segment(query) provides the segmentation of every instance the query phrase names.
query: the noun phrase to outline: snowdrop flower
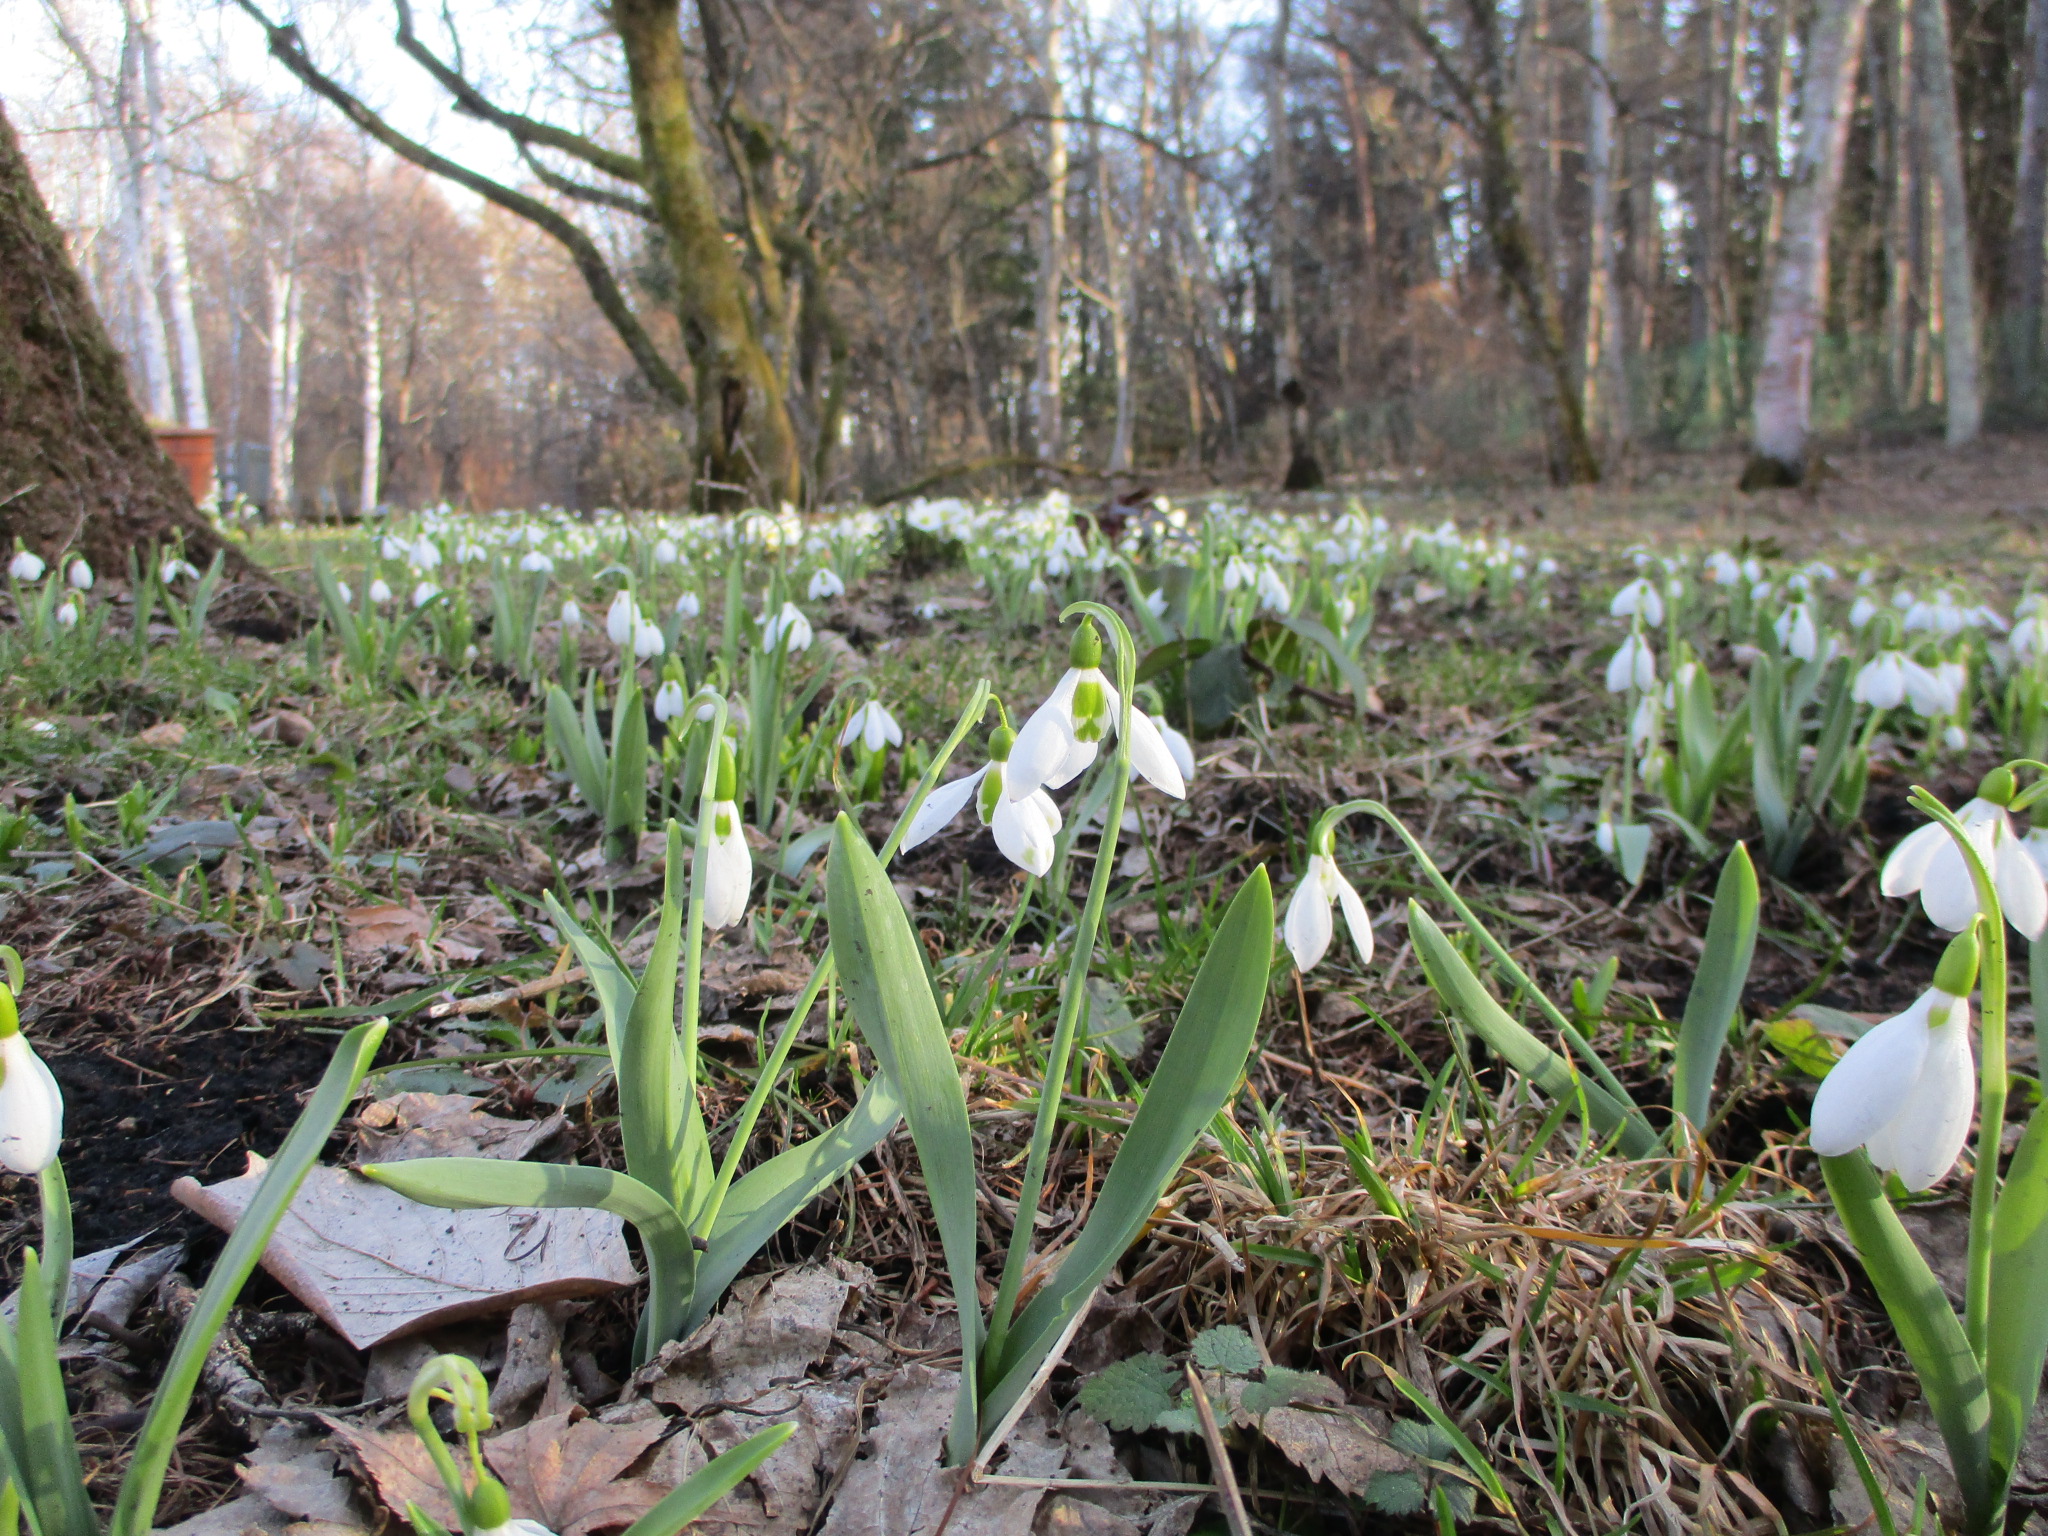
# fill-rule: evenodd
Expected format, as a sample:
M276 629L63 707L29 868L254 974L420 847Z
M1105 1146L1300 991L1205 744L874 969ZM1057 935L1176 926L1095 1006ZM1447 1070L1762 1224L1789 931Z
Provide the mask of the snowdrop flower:
M1629 739L1632 750L1641 752L1655 743L1659 737L1660 723L1659 700L1654 692L1643 692L1631 719L1629 729Z
M1852 686L1852 700L1883 711L1895 708L1906 698L1906 659L1899 651L1885 651L1880 653L1858 671Z
M806 590L810 601L821 601L838 598L845 594L844 581L830 568L822 567L811 576Z
M722 740L711 815L714 821L705 864L705 923L712 928L726 928L740 921L745 914L752 883L752 862L735 799L737 787L736 761L729 740Z
M1960 725L1951 724L1944 729L1942 735L1944 745L1950 752L1960 754L1967 749L1969 742L1969 735Z
M1653 628L1663 624L1665 603L1655 587L1647 578L1639 577L1620 589L1610 603L1609 614L1615 617L1640 616L1647 625Z
M916 605L913 611L920 620L933 621L943 616L946 611L945 605L935 600L927 600Z
M2039 867L2015 832L2007 806L2015 790L2011 773L2002 767L1986 775L1976 795L1955 814L1993 881L2006 917L2016 931L2032 940L2048 928L2048 888ZM1967 929L1979 912L1977 893L1964 853L1941 823L1931 822L1909 834L1893 849L1882 868L1880 886L1883 895L1896 898L1919 894L1925 915L1938 926L1955 933Z
M1948 1173L1962 1152L1975 1106L1975 1072L1969 1037L1970 1012L1967 995L1975 980L1977 960L1975 941L1966 934L1951 943L1937 971L1934 985L1903 1012L1873 1027L1852 1045L1822 1082L1812 1105L1810 1146L1823 1157L1842 1156L1862 1146L1876 1167L1896 1173L1908 1190L1926 1190Z
M668 678L662 682L656 693L653 707L655 716L658 721L665 723L682 715L687 707L684 691L680 682L673 678Z
M422 608L439 596L441 589L432 582L423 580L416 585L411 597L412 605L415 609Z
M1168 606L1167 596L1162 586L1155 588L1145 596L1144 603L1147 610L1155 617L1164 617Z
M1614 855L1617 843L1615 827L1611 819L1603 816L1597 825L1595 831L1595 846L1602 854L1610 857Z
M891 745L900 747L904 741L900 726L887 709L878 700L870 699L853 712L839 738L839 745L842 749L859 740L869 753L879 753Z
M201 574L197 568L179 557L173 556L165 559L160 566L159 576L162 583L168 585L185 578L195 579Z
M10 576L21 582L33 582L41 579L46 569L45 562L32 552L22 548L14 555L8 567Z
M1605 688L1612 693L1621 693L1633 688L1646 690L1654 687L1656 680L1656 663L1654 651L1647 639L1638 632L1632 632L1617 649L1608 662L1605 673Z
M438 568L442 558L439 547L427 538L423 537L408 550L408 559L410 564L423 571L430 571Z
M56 1158L62 1138L64 1110L62 1093L50 1072L20 1030L16 1005L11 990L0 984L0 1165L20 1175L41 1174Z
M1375 949L1371 921L1360 896L1339 870L1334 853L1334 830L1324 833L1324 850L1310 854L1302 879L1290 901L1282 925L1284 940L1300 972L1307 973L1323 959L1334 936L1333 907L1340 905L1361 965L1370 963Z
M1258 605L1262 610L1285 614L1291 606L1291 595L1286 585L1270 566L1260 566L1257 578Z
M632 647L636 659L645 660L660 656L666 650L666 640L661 627L648 620L637 617L633 633Z
M582 611L574 599L565 599L561 604L559 617L563 629L573 632L581 629L583 621Z
M790 602L785 602L780 611L763 622L762 638L763 646L771 652L784 646L791 655L807 650L814 638L812 628L804 615Z
M1070 646L1070 666L1052 692L1019 730L1011 760L1008 793L1014 797L1063 786L1081 773L1093 762L1099 745L1117 725L1119 698L1099 667L1103 646L1091 620L1084 619ZM1130 763L1142 776L1174 798L1185 797L1185 784L1173 756L1150 717L1134 707L1131 716Z
M554 568L554 562L550 557L534 549L525 554L519 562L519 568L524 572L545 575L551 574Z
M981 821L991 829L1000 852L1015 865L1038 877L1051 869L1055 839L1062 825L1061 811L1041 788L1014 795L1007 774L1018 736L1005 725L990 734L990 761L974 773L935 788L927 797L907 831L899 849L905 853L932 838L973 801Z
M1187 738L1161 716L1154 715L1149 717L1159 733L1181 774L1184 784L1192 781L1196 765L1192 747Z
M616 594L607 611L606 625L607 635L614 645L624 648L631 644L638 621L637 608L630 593L623 589Z
M1249 562L1240 555L1232 554L1226 563L1223 575L1223 588L1226 593L1232 593L1243 587L1254 584L1257 578L1256 572Z
M1716 551L1708 556L1704 564L1705 576L1717 585L1732 586L1742 579L1743 572L1740 565L1731 554L1725 551Z
M1848 617L1849 625L1853 631L1861 631L1879 611L1877 605L1866 595L1859 595L1852 605Z
M1773 629L1780 645L1790 656L1802 661L1814 660L1819 648L1819 638L1808 604L1800 601L1784 609L1773 622Z
M67 573L67 581L70 587L79 592L91 590L95 579L93 570L84 558L73 559Z
M351 587L345 582L337 580L336 585L338 593L344 605L349 605L353 603L353 592Z
M57 609L54 616L56 622L60 627L68 629L77 625L80 615L76 602L67 598Z
M2021 618L2011 631L2010 643L2014 656L2023 663L2031 664L2048 652L2048 614L2037 608Z
M1966 669L1961 662L1943 662L1930 669L1908 659L1902 665L1908 702L1916 715L1930 720L1954 713L1959 708L1967 679Z
M679 558L678 547L672 539L664 537L657 541L653 548L652 555L656 565L667 566L676 564Z
M375 604L382 605L390 602L393 596L392 589L383 578L379 577L372 580L368 590L369 600Z
M701 601L694 591L684 591L677 599L673 609L676 614L687 620L692 620L698 617L701 611Z

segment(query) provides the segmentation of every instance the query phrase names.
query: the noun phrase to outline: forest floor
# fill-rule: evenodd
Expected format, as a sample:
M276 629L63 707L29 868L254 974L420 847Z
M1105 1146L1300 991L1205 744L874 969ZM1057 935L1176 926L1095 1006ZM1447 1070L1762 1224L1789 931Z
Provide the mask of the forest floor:
M1239 1116L1241 1147L1207 1141L1053 1380L1052 1468L1199 1487L1213 1475L1199 1439L1162 1430L1075 1428L1076 1384L1143 1350L1178 1362L1214 1327L1246 1327L1264 1365L1317 1373L1385 1436L1408 1415L1389 1367L1441 1403L1504 1480L1519 1520L1556 1529L1826 1529L1862 1519L1861 1492L1814 1388L1804 1343L1818 1343L1894 1483L1947 1476L1913 1384L1798 1140L1813 1084L1787 1022L1809 1005L1874 1021L1928 985L1941 935L1875 887L1883 852L1918 821L1905 799L1915 781L1957 804L2006 749L1981 734L1962 755L1878 754L1861 813L1763 884L1764 917L1713 1152L1748 1183L1713 1208L1543 1131L1494 1067L1462 1065L1399 915L1426 888L1391 839L1360 842L1346 866L1379 927L1379 957L1362 967L1344 944L1298 984L1282 952ZM16 654L0 689L0 808L29 819L0 876L0 935L25 958L24 1025L64 1089L78 1251L171 1246L185 1274L202 1276L221 1239L169 1186L225 1182L279 1143L348 1023L386 1014L392 1034L372 1094L470 1094L461 1112L545 1124L556 1155L617 1162L610 1097L553 1058L432 1064L550 1037L594 1008L544 935L539 896L552 889L627 941L661 894L653 861L604 862L590 816L545 767L540 703L527 682L414 661L376 695L311 666L306 646L216 633L189 647L160 624L147 653ZM1195 742L1199 769L1184 804L1147 799L1103 945L1139 1043L1130 1060L1098 1048L1080 1069L1041 1224L1055 1240L1087 1209L1110 1133L1089 1120L1155 1052L1229 884L1262 860L1289 891L1307 824L1329 804L1371 795L1401 815L1550 998L1579 998L1581 1023L1644 1105L1669 1104L1660 1034L1687 997L1719 863L1666 836L1633 886L1593 846L1593 793L1623 755L1624 710L1600 685L1615 631L1596 622L1635 545L1693 560L1715 549L1878 569L1887 584L1949 584L2009 613L2048 553L2048 443L1999 439L1964 457L1925 447L1840 452L1817 494L1738 495L1733 459L1636 463L1629 484L1600 490L1369 488L1362 497L1398 526L1452 520L1560 561L1547 607L1423 600L1393 577L1368 649L1373 698L1356 714L1295 694ZM247 1525L376 1528L396 1476L375 1459L420 1339L357 1349L261 1273L236 1314L255 1384L193 1415L158 1520L167 1525L251 1494L250 1446L338 1425L365 1490L188 1528L221 1536ZM898 1136L779 1235L754 1270L835 1275L822 1345L780 1363L816 1383L947 1366L949 1304L908 1139ZM1034 1093L1029 1029L1059 987L1061 932L1036 916L1013 926L1023 880L968 817L891 868L932 956L1001 956L993 1005L961 1043L992 1211L1013 1186ZM1065 661L1049 630L1001 626L958 566L912 576L884 568L813 611L825 691L864 676L916 742L942 739L978 677L994 678L1014 710L1044 697ZM1309 1448L1242 1415L1231 1437L1246 1500L1262 1530L1434 1530L1440 1505L1465 1529L1512 1528L1438 1430L1410 1430L1417 1504L1338 1435ZM431 1336L478 1352L500 1376L540 1361L505 1422L563 1414L630 1429L630 1299L610 1296L470 1321ZM789 1009L824 938L796 895L715 940L706 957L707 1112L716 1124L746 1095L761 1036ZM113 1330L73 1332L70 1381L95 1490L111 1489L176 1317L155 1300ZM1097 1500L1078 1485L953 1530L1221 1531L1214 1508L1164 1489ZM837 1475L797 1514L763 1494L722 1530L867 1530L821 1507L880 1460L871 1396L838 1401ZM843 1026L822 1003L800 1045L782 1126L850 1102ZM37 1226L34 1191L12 1179L0 1191L0 1243L12 1275ZM1955 1181L1909 1219L1940 1250L1962 1219ZM294 540L263 533L255 546L285 581L312 586ZM860 820L878 841L905 798L894 772ZM1357 1174L1362 1126L1396 1209L1374 1203ZM1756 831L1748 804L1729 800L1711 830L1723 844ZM572 1500L557 1505L563 1536L617 1527ZM1661 1258L1653 1233L1684 1228L1691 1265ZM380 1127L349 1126L328 1160L344 1165ZM663 1398L708 1421L726 1406L704 1393ZM118 579L93 592L127 634ZM2022 1494L2048 1487L2048 1456L2023 1470ZM882 1422L915 1431L912 1397ZM2024 1022L2013 1065L2036 1071ZM1611 957L1613 990L1587 997Z

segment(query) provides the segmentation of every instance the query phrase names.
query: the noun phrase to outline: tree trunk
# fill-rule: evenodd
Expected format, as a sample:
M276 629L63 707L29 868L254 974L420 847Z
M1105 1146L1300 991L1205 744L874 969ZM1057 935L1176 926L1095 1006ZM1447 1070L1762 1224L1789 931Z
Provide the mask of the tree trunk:
M362 450L358 502L359 515L368 520L377 510L382 456L382 349L380 300L369 233L366 229L364 246L359 255L357 290L360 363L361 367L360 415Z
M1066 253L1066 206L1069 187L1069 162L1065 119L1066 107L1060 64L1064 27L1063 0L1047 0L1046 23L1039 65L1048 118L1045 171L1047 186L1040 248L1036 316L1036 361L1032 385L1032 422L1035 448L1040 458L1048 462L1064 459L1063 393L1065 368L1063 313Z
M1582 370L1586 417L1592 431L1617 444L1628 436L1628 416L1621 364L1622 329L1612 213L1614 205L1614 104L1610 89L1613 52L1608 0L1589 0L1588 134L1585 160L1588 190L1588 270Z
M1764 341L1754 401L1752 456L1740 483L1745 490L1802 483L1807 475L1814 358L1827 290L1829 234L1840 184L1869 0L1820 0L1810 31L1793 172L1784 199L1782 229L1774 259Z
M294 463L300 377L301 335L301 284L293 263L295 232L282 270L267 261L264 269L266 290L268 484L265 511L273 521L292 517L295 498Z
M4 110L0 108L0 541L20 540L48 560L77 549L101 570L124 571L129 554L175 538L183 540L188 557L203 565L223 544L209 524L199 518L177 470L159 449L128 391L121 363L36 187ZM230 547L229 566L243 572L247 563Z
M143 178L161 249L169 339L172 344L177 421L187 428L207 428L210 424L187 244L171 189L157 42L149 6L126 5L127 22L141 64L144 144Z
M1286 417L1288 458L1282 489L1289 491L1320 489L1325 477L1313 447L1308 394L1302 374L1301 336L1296 291L1297 240L1293 159L1293 134L1288 111L1288 34L1291 28L1292 0L1279 0L1272 36L1266 93L1271 209L1271 280L1279 333L1275 385Z
M1945 0L1911 0L1918 99L1940 206L1946 442L1953 447L1976 440L1982 424L1979 335L1966 188Z
M1892 407L1902 412L1910 408L1912 319L1916 264L1913 205L1916 196L1913 74L1910 0L1896 0L1887 21L1890 46L1884 94L1889 104L1886 126L1886 290L1882 323L1887 393Z
M2018 398L2031 395L2037 387L2041 370L2044 285L2044 241L2048 241L2048 0L2028 0L2023 98L2014 210L2007 267L2010 300L2004 326L2011 389Z

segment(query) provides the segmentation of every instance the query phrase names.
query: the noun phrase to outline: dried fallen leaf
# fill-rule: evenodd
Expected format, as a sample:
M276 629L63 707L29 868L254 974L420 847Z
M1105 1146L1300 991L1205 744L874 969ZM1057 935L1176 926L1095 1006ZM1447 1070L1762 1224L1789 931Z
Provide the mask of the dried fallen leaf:
M509 1310L518 1304L606 1294L636 1281L619 1218L603 1211L506 1209L446 1211L416 1203L393 1191L335 1168L312 1170L265 1251L264 1268L358 1350L424 1328ZM174 1198L224 1230L233 1231L261 1179L262 1161L253 1157L247 1174L209 1187L183 1177L171 1187Z
M169 749L181 746L188 732L188 727L181 721L165 721L138 731L136 739L142 745L153 748Z
M431 928L431 920L425 912L403 904L385 903L345 909L340 916L348 930L345 942L349 951L361 954L383 949L405 949L426 938Z
M635 1378L635 1386L654 1401L695 1412L716 1401L743 1405L759 1413L776 1412L781 1405L762 1400L778 1383L801 1382L807 1370L829 1352L849 1292L872 1281L872 1274L861 1266L836 1260L825 1266L809 1266L766 1277L751 1277L738 1282L724 1308L687 1340L667 1347Z
M643 1477L627 1477L627 1470L663 1436L667 1422L659 1417L618 1426L565 1414L536 1421L488 1440L483 1449L493 1469L505 1483L516 1513L540 1521L559 1536L586 1536L595 1531L629 1525L670 1490Z
M276 710L251 727L251 736L259 740L273 740L289 747L301 747L313 738L314 730L312 722L304 714L291 710Z
M378 1499L393 1512L403 1517L408 1502L413 1502L445 1527L458 1530L461 1525L439 1474L419 1438L409 1427L384 1432L353 1425L323 1414L322 1421L361 1468ZM528 1514L514 1507L514 1515Z
M360 1162L393 1162L434 1156L477 1156L516 1160L524 1157L560 1130L565 1120L559 1113L539 1121L515 1120L484 1113L477 1107L484 1101L472 1095L408 1092L373 1103L357 1119Z

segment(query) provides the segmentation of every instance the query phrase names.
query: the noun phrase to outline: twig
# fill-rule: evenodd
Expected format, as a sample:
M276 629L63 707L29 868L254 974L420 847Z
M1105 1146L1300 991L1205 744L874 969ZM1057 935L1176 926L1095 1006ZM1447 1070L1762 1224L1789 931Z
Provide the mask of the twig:
M586 968L579 965L512 987L466 999L437 1003L425 1010L424 1017L429 1020L491 1012L506 1003L523 1002L586 979Z
M1217 1484L1217 1495L1232 1536L1252 1536L1252 1530L1214 1413L1194 1365L1190 1362L1183 1367Z

